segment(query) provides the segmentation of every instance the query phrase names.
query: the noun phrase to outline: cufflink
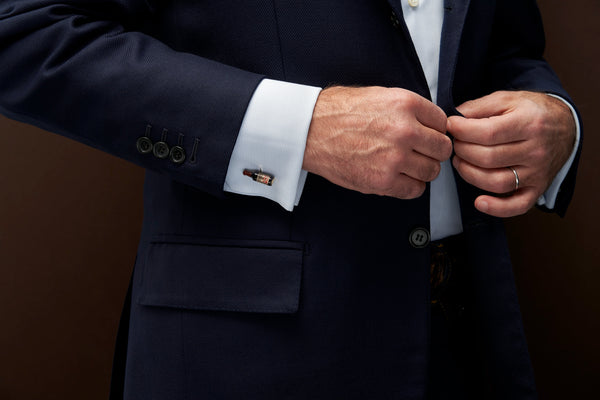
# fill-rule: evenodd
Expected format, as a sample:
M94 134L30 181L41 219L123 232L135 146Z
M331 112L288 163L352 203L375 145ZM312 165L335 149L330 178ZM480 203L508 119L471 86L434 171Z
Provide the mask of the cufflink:
M259 183L271 186L274 180L274 176L263 172L261 170L257 171L247 170L249 169L244 169L243 171L243 175L249 177L253 180Z

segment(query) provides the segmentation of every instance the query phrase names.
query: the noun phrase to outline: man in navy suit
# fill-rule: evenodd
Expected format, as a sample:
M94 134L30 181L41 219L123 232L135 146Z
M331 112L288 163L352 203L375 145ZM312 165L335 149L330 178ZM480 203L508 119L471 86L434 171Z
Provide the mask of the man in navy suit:
M129 399L310 399L535 398L535 391L500 217L522 214L536 204L563 215L573 192L581 132L570 99L542 57L544 38L536 1L478 0L235 0L226 2L139 0L5 0L0 3L0 112L56 132L147 167L144 224L115 367L113 397Z

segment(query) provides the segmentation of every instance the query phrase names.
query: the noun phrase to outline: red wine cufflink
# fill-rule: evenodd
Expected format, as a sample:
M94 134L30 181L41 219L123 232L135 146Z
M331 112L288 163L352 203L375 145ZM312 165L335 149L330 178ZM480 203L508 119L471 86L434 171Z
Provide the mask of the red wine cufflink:
M259 183L264 184L270 186L272 186L274 180L274 176L270 174L264 172L260 170L254 170L244 169L242 174L249 177L253 180Z

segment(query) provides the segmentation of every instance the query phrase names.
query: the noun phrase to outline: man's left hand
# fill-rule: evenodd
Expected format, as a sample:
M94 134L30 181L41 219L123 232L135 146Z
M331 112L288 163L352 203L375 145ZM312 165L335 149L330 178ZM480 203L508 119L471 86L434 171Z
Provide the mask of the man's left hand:
M464 117L453 116L448 119L447 129L454 137L454 149L456 154L452 163L464 180L486 191L505 195L500 196L486 195L479 196L475 201L475 206L479 211L498 217L508 217L523 214L535 205L536 201L546 190L569 157L572 151L576 134L575 122L569 107L560 100L543 93L527 92L511 92L501 91L460 105L457 109ZM519 179L519 188L515 191L516 181L512 168L516 169Z

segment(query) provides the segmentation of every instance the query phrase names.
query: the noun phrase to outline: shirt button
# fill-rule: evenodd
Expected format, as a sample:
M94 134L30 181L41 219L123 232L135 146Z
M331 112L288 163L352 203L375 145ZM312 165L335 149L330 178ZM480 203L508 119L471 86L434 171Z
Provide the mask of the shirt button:
M408 3L410 7L415 8L419 6L420 1L418 0L408 0Z
M409 234L409 241L412 246L416 248L422 248L427 246L430 242L430 234L428 230L424 228L416 228Z

